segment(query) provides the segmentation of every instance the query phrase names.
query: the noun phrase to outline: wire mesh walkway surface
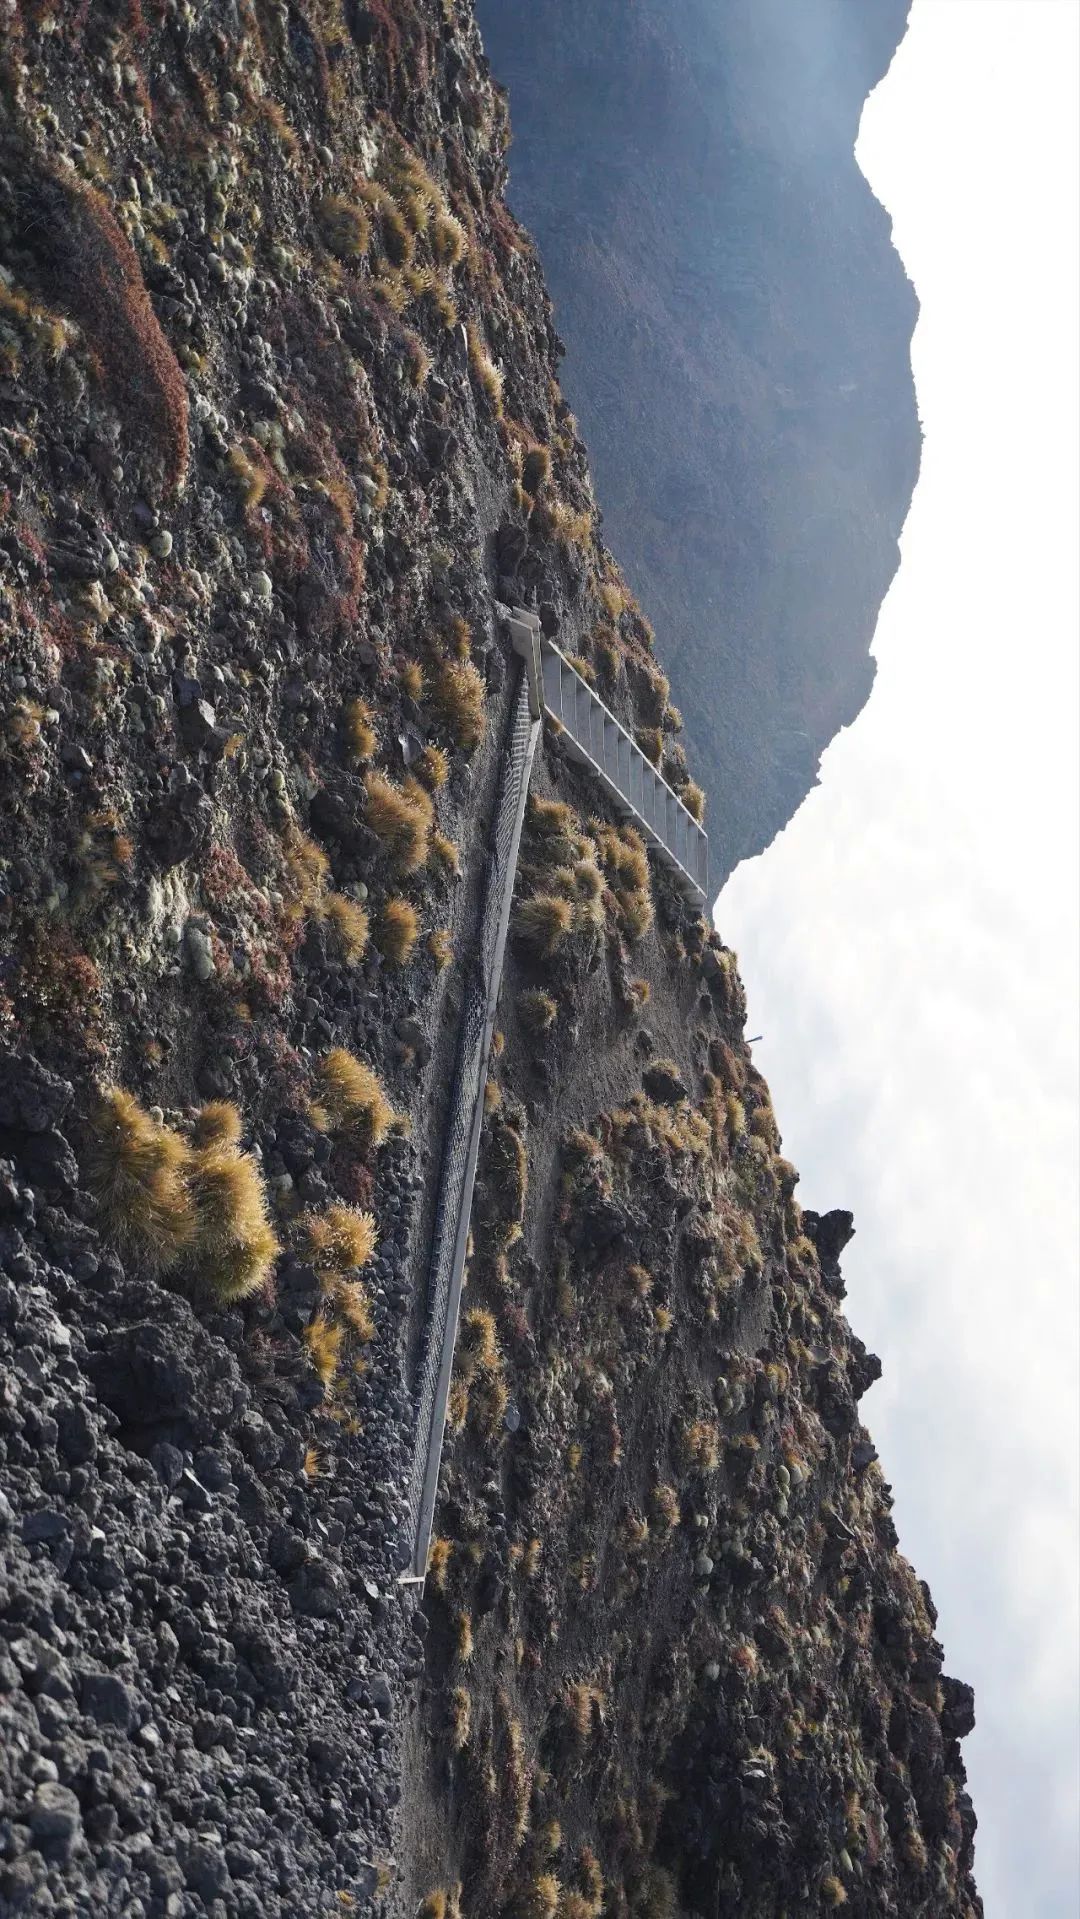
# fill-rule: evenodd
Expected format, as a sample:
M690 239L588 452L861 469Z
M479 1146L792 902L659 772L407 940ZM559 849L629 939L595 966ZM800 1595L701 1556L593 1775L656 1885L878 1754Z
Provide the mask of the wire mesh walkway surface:
M409 1496L412 1531L411 1560L402 1580L424 1583L437 1496L476 1169L484 1112L484 1089L497 1008L521 834L533 761L545 709L559 724L564 750L597 778L618 811L631 820L689 898L703 905L708 882L708 840L704 831L622 727L556 646L542 638L536 616L505 608L515 650L525 663L513 701L491 836L477 950L463 996L457 1063L444 1147L429 1273L426 1328L417 1384L417 1417Z
M409 1496L413 1533L412 1558L405 1579L424 1581L437 1494L475 1176L484 1111L484 1095L525 806L540 723L530 709L530 684L523 673L513 704L489 851L489 864L481 914L478 948L463 997L457 1066L444 1149L429 1278L427 1326L418 1379L416 1436Z
M708 835L601 700L554 644L544 639L541 643L544 709L563 726L566 752L592 772L617 807L633 823L674 876L684 894L703 905L708 889Z

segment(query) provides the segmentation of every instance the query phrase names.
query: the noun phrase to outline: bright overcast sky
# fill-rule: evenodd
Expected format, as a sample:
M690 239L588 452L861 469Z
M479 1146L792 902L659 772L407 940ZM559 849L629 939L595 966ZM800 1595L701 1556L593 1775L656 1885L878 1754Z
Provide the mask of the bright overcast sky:
M718 926L741 955L753 1031L807 1206L851 1206L858 1233L845 1259L852 1325L884 1359L885 1375L863 1406L896 1492L901 1545L935 1593L948 1670L976 1685L977 1730L964 1746L979 1823L975 1866L989 1919L1076 1919L1078 1904L1078 1201L1077 875L1078 871L1078 232L1080 9L1076 0L915 0L908 36L863 116L858 160L894 221L894 237L923 304L912 357L925 438L922 473L874 645L879 673L868 708L826 755L821 784L767 855L740 868L719 900Z

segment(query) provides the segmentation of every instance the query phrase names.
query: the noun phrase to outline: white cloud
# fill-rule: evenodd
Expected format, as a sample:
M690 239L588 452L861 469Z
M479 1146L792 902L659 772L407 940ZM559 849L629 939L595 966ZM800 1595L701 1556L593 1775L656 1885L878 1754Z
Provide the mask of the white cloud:
M886 1363L866 1412L895 1488L902 1545L935 1592L949 1669L976 1683L979 1725L965 1748L980 1825L976 1867L990 1919L1072 1919L1077 1909L1077 1466L1078 1059L1077 527L1077 77L1080 14L1069 0L916 0L909 37L864 117L859 158L886 206L923 306L913 357L926 441L922 476L903 542L903 563L878 625L879 680L864 716L827 754L822 783L772 850L736 873L719 901L718 925L741 953L752 1024L807 1205L852 1205L858 1230L845 1262L851 1321Z

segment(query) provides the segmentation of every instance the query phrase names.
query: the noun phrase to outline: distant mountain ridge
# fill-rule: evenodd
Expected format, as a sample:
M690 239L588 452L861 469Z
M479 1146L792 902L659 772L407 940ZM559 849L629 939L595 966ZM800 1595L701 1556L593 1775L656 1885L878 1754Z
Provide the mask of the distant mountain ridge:
M864 100L886 71L905 30L910 0L687 0L675 10L658 0L480 0L478 11L494 76L509 89L514 130L510 203L537 239L568 353L562 382L589 444L607 539L657 628L697 774L708 785L715 880L769 844L816 782L823 748L862 709L874 680L870 646L881 602L898 565L898 539L918 473L921 441L909 354L919 303L891 241L891 222L856 165L853 150Z

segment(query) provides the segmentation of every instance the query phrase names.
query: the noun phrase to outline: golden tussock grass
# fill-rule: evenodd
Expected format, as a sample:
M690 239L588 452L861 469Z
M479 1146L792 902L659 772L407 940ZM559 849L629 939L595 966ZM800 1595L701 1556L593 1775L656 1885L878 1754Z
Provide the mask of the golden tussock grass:
M291 891L303 907L312 908L319 902L326 887L330 871L330 861L324 850L312 839L292 824L285 839L284 860Z
M504 381L502 373L491 358L476 326L471 321L467 327L468 356L473 374L489 401L496 418L501 419L503 415L503 395Z
M305 1258L320 1272L340 1274L363 1267L370 1261L377 1247L378 1237L374 1216L368 1211L336 1203L319 1213L305 1212L296 1223Z
M517 1003L519 1017L527 1031L537 1034L547 1032L557 1023L558 1007L552 996L539 989L527 989L519 995Z
M206 1148L216 1146L238 1146L242 1136L243 1124L238 1108L231 1102L221 1100L210 1102L199 1111L192 1125L192 1139L197 1148Z
M319 1314L304 1328L303 1337L309 1359L325 1391L331 1391L339 1370L344 1339L344 1330L342 1326Z
M528 449L525 455L522 468L522 485L529 495L534 496L549 476L551 468L551 458L549 449L542 445L534 445Z
M434 816L430 797L417 780L406 780L400 788L380 772L371 772L366 781L365 822L402 873L410 873L419 869L427 859Z
M464 751L473 751L483 739L486 723L485 699L486 693L483 677L473 662L467 659L441 661L435 672L429 700L437 717L446 728L455 744Z
M362 1281L336 1277L331 1282L328 1293L328 1299L336 1315L362 1343L367 1344L375 1337L376 1328L370 1298Z
M365 207L351 202L338 195L327 195L316 204L315 214L320 233L327 247L340 259L351 263L367 253L371 239L371 220Z
M431 852L436 861L450 873L456 876L460 871L460 850L456 843L440 831L435 831L431 841Z
M705 812L705 795L703 789L694 781L690 779L682 789L679 797L693 819L700 824L704 822Z
M436 745L428 745L423 750L415 764L416 777L431 793L444 787L449 776L450 764L446 750Z
M450 1701L450 1735L452 1749L456 1752L461 1752L468 1742L471 1728L471 1698L466 1688L459 1686L452 1689Z
M196 1222L187 1179L189 1148L181 1137L153 1120L130 1093L116 1087L107 1089L93 1115L83 1167L107 1235L154 1273L170 1269L194 1237Z
M372 1068L343 1047L330 1049L320 1062L317 1071L321 1111L324 1116L327 1130L347 1133L361 1146L379 1146L394 1125L396 1117L377 1075Z
M359 695L347 702L343 716L343 731L348 757L354 765L366 764L374 755L379 744L374 714L368 702Z
M412 954L419 934L420 923L418 911L408 899L397 896L386 901L377 918L375 934L376 945L389 963L398 967L406 965Z
M573 927L573 908L569 901L553 893L539 893L520 902L515 910L514 923L517 937L541 958L551 958Z
M335 944L347 964L355 966L363 956L369 940L369 918L363 906L342 894L334 893L327 898L323 907L323 915L332 932Z
M453 944L450 930L445 928L434 930L429 936L427 943L429 953L433 959L437 969L441 971L451 962L453 955Z
M261 1290L269 1278L281 1248L267 1214L265 1188L256 1160L225 1143L196 1150L192 1157L189 1183L196 1214L196 1231L185 1259L199 1285L220 1304L229 1304Z

